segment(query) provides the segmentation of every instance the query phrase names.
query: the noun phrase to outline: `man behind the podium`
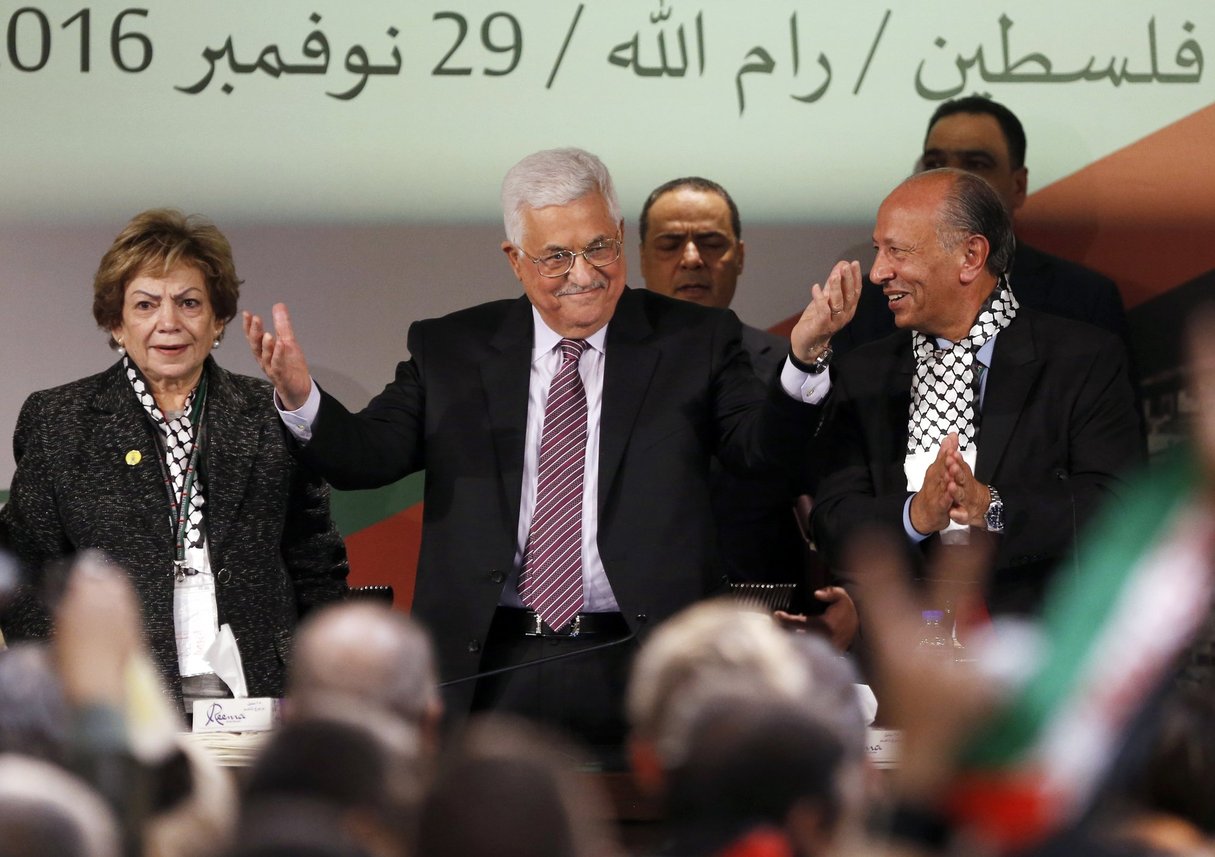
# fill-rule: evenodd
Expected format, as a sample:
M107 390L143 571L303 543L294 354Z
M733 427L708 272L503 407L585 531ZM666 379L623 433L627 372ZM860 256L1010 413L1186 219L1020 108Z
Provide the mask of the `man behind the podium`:
M312 382L284 306L274 307L275 337L255 317L245 316L246 333L258 362L275 385L284 420L301 443L299 455L340 489L371 488L426 469L424 526L414 611L433 631L444 681L506 667L517 669L447 688L449 711L507 710L563 727L594 745L616 745L625 731L621 709L628 660L646 629L721 586L708 484L710 456L744 472L794 466L818 420L828 373L812 371L834 333L852 316L862 278L856 263L836 265L825 287L813 286L809 305L792 333L790 357L767 385L755 377L741 344L741 326L734 314L627 288L623 222L611 179L599 158L574 148L531 154L508 171L502 191L507 240L501 246L525 294L412 324L408 339L410 359L398 365L395 379L360 413L352 414ZM568 382L585 398L581 453L567 475L581 481L580 508L569 515L576 530L574 620L544 600L536 531L550 511L546 414L550 389ZM575 359L577 383L566 377Z

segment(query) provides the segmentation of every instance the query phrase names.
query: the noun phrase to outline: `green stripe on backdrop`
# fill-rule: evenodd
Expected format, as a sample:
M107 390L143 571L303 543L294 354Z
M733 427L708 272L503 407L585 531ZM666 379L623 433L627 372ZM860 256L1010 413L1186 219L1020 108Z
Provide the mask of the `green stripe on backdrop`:
M423 500L424 473L420 472L411 475L393 484L379 489L352 491L333 491L331 505L333 518L342 535L347 537L376 524Z
M342 536L348 536L374 525L421 501L423 496L424 474L419 472L381 489L357 491L332 491L332 514ZM0 489L0 504L7 502L10 493L8 489Z

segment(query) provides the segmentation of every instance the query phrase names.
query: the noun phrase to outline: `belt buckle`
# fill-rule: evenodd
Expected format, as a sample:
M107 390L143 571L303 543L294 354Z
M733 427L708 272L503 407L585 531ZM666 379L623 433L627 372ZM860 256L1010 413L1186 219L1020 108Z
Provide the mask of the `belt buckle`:
M523 633L524 636L533 637L565 637L574 638L579 636L582 632L582 614L576 614L570 622L563 629L546 632L543 626L543 621L540 615L533 611L529 611L527 618L527 626Z
M527 628L524 632L524 636L543 636L542 620L539 614L531 610L527 618L529 623Z

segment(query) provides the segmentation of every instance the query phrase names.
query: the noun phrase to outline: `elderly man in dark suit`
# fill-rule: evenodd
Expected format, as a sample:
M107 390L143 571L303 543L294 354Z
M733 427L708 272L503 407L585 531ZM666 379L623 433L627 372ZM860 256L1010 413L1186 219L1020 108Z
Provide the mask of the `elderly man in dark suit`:
M744 266L745 254L741 218L736 203L724 187L708 178L693 176L669 180L652 191L643 205L639 221L641 269L647 289L682 300L725 309L730 307ZM795 510L796 480L787 472L765 477L738 476L714 461L711 479L712 502L724 567L731 582L797 584L808 580L808 550ZM846 648L855 632L856 616L845 590L837 585L814 588L812 603L808 593L797 592L795 609L825 610L821 626L841 648ZM788 339L743 323L742 344L758 377L766 383L779 371L788 351ZM809 575L812 588L825 583L816 573Z
M1122 342L1108 332L1020 306L1006 279L1014 244L1008 212L988 182L969 173L943 168L913 176L893 191L880 207L873 239L878 253L869 277L880 287L898 332L842 357L833 373L833 414L820 456L831 467L819 486L813 525L818 544L837 562L846 539L863 523L881 522L904 531L911 543L951 541L975 528L995 533L998 541L988 605L995 611L1030 611L1036 607L1051 569L1068 551L1077 530L1097 505L1118 496L1125 486L1120 473L1140 460L1137 420Z
M795 462L817 422L825 378L821 361L831 336L850 318L860 286L859 266L838 264L824 287L818 286L793 333L786 365L765 392L742 350L740 325L734 315L627 288L620 209L610 177L600 160L579 149L540 151L515 165L504 179L505 254L525 296L494 302L412 325L409 335L410 360L399 365L395 380L357 416L314 386L282 305L274 307L277 338L255 317L245 317L246 332L255 356L277 388L288 426L302 440L301 457L342 488L373 487L426 468L425 513L415 612L434 632L441 673L449 681L496 669L507 671L449 688L448 711L503 708L567 727L592 743L616 744L625 730L620 705L633 635L708 593L721 581L708 488L711 454L737 469L775 469ZM584 654L579 650L615 641L619 644Z

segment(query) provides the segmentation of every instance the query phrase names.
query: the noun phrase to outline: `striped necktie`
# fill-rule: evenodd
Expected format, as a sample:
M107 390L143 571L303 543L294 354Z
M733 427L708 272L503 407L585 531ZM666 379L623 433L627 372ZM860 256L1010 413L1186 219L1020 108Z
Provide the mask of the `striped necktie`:
M584 340L562 339L559 344L561 364L551 383L547 401L539 455L536 506L525 550L519 591L524 604L534 610L552 630L562 629L582 608L584 603L581 554L583 491L587 433L587 406L585 390L579 373L579 360L587 345Z

